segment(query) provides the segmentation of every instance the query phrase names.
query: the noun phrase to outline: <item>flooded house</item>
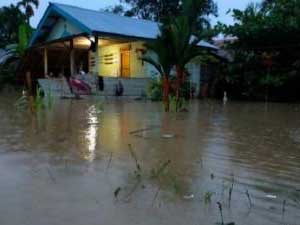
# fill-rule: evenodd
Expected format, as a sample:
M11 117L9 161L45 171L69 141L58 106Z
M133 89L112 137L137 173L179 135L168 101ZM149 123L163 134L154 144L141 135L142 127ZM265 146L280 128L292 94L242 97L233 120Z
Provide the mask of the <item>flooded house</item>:
M77 75L84 79L89 87L89 93L96 93L100 88L102 94L109 95L115 95L116 87L120 83L122 86L123 95L132 96L139 96L146 91L149 81L154 77L158 77L158 72L149 64L140 59L145 54L154 54L146 50L144 43L155 39L159 33L159 27L158 23L150 21L116 15L111 13L81 8L69 5L54 3L50 3L30 41L26 59L23 66L28 71L30 71L32 79L38 81L44 90L51 90L61 94L68 92L69 86L65 79ZM201 65L200 60L196 59L186 67L191 74L190 81L198 94L200 89ZM199 47L217 51L217 47L204 41L199 41Z

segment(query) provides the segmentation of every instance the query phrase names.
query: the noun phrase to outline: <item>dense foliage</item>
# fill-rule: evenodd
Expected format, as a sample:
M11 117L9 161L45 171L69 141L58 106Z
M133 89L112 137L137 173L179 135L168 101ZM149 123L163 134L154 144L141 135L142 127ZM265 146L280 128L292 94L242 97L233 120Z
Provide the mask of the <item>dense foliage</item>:
M115 13L127 16L140 18L141 19L146 19L150 20L164 22L162 21L171 17L176 17L183 13L185 1L179 0L120 0L120 4L113 7L108 8L107 10ZM217 6L213 0L201 0L201 6L197 9L198 11L197 16L197 20L199 24L199 28L204 25L208 27L210 26L208 16L213 15L217 15Z
M0 9L0 48L2 48L9 44L16 43L18 42L18 31L19 27L25 20L25 15L21 12L17 6L11 5L9 6L5 6L1 8Z
M36 0L22 0L16 4L18 5L3 6L5 7L0 8L0 46L2 54L0 60L0 88L6 84L12 84L15 82L16 76L15 74L19 59L23 56L27 47L28 42L31 36L33 29L30 27L29 20L34 14L33 6L38 7L40 1Z
M37 9L39 5L39 0L21 0L17 3L17 7L24 10L24 14L26 18L26 22L29 26L30 24L30 19L34 14L34 6Z
M292 100L300 100L300 94L298 87L300 80L300 0L266 0L259 4L249 4L245 10L232 10L235 21L233 25L218 25L223 33L237 37L238 41L228 45L228 49L234 50L235 62L221 69L222 76L218 78L220 83L224 84L231 97L235 97L251 99Z
M203 34L207 27L203 24L199 22L199 18L204 17L202 9L209 2L206 0L186 0L182 2L180 14L170 16L164 19L160 26L160 33L155 41L150 42L146 44L147 49L155 53L155 55L147 55L143 57L143 60L153 65L161 75L162 79L164 105L167 112L169 109L169 95L172 94L171 90L174 90L174 97L176 100L176 110L179 110L180 103L184 96L183 94L183 90L187 79L186 66L192 59L201 55L206 55L205 51L197 46L198 42L203 38ZM176 78L174 82L173 89L171 89L171 80L170 73L172 69L175 69Z

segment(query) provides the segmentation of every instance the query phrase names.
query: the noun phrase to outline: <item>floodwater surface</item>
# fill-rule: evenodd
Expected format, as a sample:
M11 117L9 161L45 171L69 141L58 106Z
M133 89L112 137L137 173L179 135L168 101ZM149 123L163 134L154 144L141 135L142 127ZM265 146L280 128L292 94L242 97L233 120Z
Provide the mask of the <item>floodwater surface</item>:
M55 100L53 106L46 110L41 109L34 115L22 110L16 110L14 97L4 95L0 96L0 225L7 225L138 225L189 225L222 223L220 208L222 212L224 223L232 222L242 225L270 225L275 224L300 225L300 104L273 104L229 102L225 105L214 101L194 101L187 107L189 112L164 114L160 103L121 100L107 101L94 99L84 100Z

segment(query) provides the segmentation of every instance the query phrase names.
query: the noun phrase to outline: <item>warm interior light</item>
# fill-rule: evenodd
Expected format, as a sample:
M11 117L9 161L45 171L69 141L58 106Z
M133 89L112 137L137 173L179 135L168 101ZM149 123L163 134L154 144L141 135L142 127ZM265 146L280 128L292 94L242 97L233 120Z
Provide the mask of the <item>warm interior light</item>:
M93 36L89 36L88 38L91 42L95 42L95 37Z

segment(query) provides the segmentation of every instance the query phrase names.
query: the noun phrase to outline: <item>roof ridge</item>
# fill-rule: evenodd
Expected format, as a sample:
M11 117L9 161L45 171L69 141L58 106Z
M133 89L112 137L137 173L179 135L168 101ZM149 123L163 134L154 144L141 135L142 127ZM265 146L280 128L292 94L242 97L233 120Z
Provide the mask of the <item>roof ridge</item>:
M96 13L109 14L111 16L118 17L124 19L139 21L145 22L158 24L159 23L151 20L143 19L142 19L134 17L131 17L120 15L110 12L99 10L85 8L78 6L63 3L53 2L52 1L48 3L59 6L60 5L68 7L76 8L82 10L90 11Z

